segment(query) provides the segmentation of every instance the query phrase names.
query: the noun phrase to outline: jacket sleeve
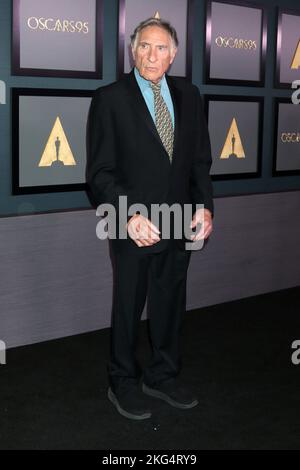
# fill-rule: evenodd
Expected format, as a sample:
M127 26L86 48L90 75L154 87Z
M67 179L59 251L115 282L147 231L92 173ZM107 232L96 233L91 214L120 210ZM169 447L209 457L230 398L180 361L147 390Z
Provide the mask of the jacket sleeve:
M193 159L190 177L190 185L192 200L194 204L204 204L204 207L210 210L213 216L214 209L213 200L213 189L210 175L209 174L212 162L210 141L209 137L208 128L200 95L198 88L194 86L196 106L196 123L195 142Z
M116 179L115 174L117 153L116 144L117 137L114 131L113 120L111 106L109 106L108 98L104 94L100 88L95 93L90 106L87 125L87 133L86 137L87 151L86 180L88 188L88 192L93 204L97 206L103 203L111 203L117 210L118 202L118 196L124 193L121 187L116 184Z

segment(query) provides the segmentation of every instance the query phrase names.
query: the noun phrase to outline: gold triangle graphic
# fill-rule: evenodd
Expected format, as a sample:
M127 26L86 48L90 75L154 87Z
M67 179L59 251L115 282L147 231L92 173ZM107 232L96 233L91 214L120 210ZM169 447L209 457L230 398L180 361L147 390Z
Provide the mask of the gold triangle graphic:
M57 116L53 127L44 150L38 166L43 167L54 165L52 164L76 165L76 163L66 136L59 117Z
M227 134L226 140L221 153L220 158L223 159L229 158L231 156L238 158L245 158L245 154L242 143L237 124L235 117L234 119L233 117L230 128Z
M161 19L159 11L156 11L155 16L154 14L154 18L159 19Z
M299 38L298 44L295 51L292 61L291 65L291 69L298 69L300 66L300 40Z

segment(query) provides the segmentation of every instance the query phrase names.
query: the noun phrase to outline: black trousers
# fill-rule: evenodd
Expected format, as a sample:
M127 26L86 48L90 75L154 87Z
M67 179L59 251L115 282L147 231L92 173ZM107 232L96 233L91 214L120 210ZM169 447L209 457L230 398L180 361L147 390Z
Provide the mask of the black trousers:
M175 376L179 374L181 367L181 356L180 345L181 329L186 307L186 280L191 251L181 250L170 242L168 248L158 253L143 254L135 255L131 253L119 253L111 249L111 254L114 273L114 287L111 332L111 355L108 367L109 384L114 392L129 387L138 382L142 375L144 382L150 386ZM140 319L147 299L149 330L152 349L152 357L150 362L143 371L136 357L136 352Z

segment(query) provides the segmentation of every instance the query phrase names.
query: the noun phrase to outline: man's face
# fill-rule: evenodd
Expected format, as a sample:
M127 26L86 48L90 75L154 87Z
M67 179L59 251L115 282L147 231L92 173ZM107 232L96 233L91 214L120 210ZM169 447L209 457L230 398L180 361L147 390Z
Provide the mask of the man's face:
M173 45L172 40L168 32L160 27L154 26L148 26L141 31L138 38L135 50L132 51L135 62L135 65L142 77L154 83L158 83L174 60L177 50Z

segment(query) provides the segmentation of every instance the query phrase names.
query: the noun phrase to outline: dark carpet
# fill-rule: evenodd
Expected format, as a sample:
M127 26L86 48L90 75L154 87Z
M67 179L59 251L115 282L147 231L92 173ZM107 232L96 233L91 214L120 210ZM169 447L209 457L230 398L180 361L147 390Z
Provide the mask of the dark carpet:
M182 344L183 360L182 378L198 395L200 404L192 410L178 410L159 400L149 397L153 412L152 419L138 422L129 420L119 415L106 396L107 390L106 364L109 352L109 329L9 350L7 354L7 365L0 365L0 449L84 449L111 450L137 449L149 450L278 449L300 449L300 366L291 362L293 340L300 339L300 288L286 290L187 312L184 323ZM147 324L141 321L138 356L142 365L149 361L150 353Z

